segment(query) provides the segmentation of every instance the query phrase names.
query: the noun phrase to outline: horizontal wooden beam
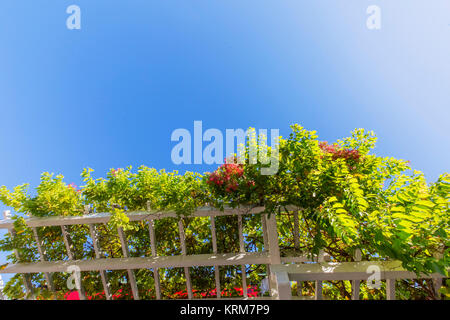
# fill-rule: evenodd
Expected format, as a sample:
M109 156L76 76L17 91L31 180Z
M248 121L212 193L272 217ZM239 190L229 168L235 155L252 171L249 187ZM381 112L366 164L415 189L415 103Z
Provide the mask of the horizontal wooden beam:
M414 273L402 268L400 261L362 261L358 262L346 262L340 263L334 262L312 263L297 264L275 265L270 266L273 272L287 272L290 281L307 281L360 280L366 280L374 272L366 272L369 270L373 270L373 266L379 267L380 273L380 280L391 279L414 279L419 277ZM421 275L421 278L441 278L445 276L436 273L429 275Z
M67 225L90 224L94 224L107 223L111 217L111 213L94 213L80 216L61 216L39 217L33 217L25 219L26 223L30 227L59 226ZM247 208L225 209L224 211L211 207L200 207L192 215L188 215L188 217L198 217L221 216L248 214L256 214L264 211L264 207ZM161 211L153 210L151 211L144 211L128 212L127 215L131 221L153 220L172 217L173 218L178 217L175 211ZM8 219L0 220L0 229L9 229L13 227L13 220Z
M130 269L165 268L187 267L198 266L213 266L217 265L221 266L230 265L253 264L266 264L270 262L269 256L267 252L256 252L250 253L245 253L207 254L180 256L136 257L107 259L105 258L86 260L54 261L45 261L29 263L10 264L0 270L0 273L23 273L58 272L67 272L67 268L74 265L79 267L81 271L123 270Z
M281 262L284 264L292 263L296 263L311 262L311 258L307 255L300 255L298 256L290 254L291 255L283 256L281 258Z

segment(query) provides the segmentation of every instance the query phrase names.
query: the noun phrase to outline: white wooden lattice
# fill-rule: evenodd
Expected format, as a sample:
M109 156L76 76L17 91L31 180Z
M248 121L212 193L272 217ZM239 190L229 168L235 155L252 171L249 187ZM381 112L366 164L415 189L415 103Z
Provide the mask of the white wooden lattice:
M117 229L122 248L123 258L106 258L102 256L97 237L96 225L109 222L110 213L93 213L82 216L33 218L26 219L26 224L32 228L40 257L40 262L10 264L3 268L0 273L18 273L23 275L24 285L29 297L33 298L34 291L29 277L29 273L44 273L49 290L54 290L51 273L66 272L69 266L76 266L81 271L99 271L107 300L111 299L111 295L106 270L127 270L128 276L134 299L140 299L134 273L136 269L152 269L155 282L156 299L161 299L161 291L159 275L159 268L184 267L189 300L193 298L189 268L196 266L214 266L217 298L221 298L219 270L220 266L234 265L241 267L242 282L244 298L248 298L246 272L246 265L255 264L267 265L270 296L274 299L292 299L291 290L291 282L296 280L300 288L303 281L315 281L316 299L322 299L322 282L336 280L352 280L352 299L358 300L360 281L368 278L367 267L375 265L381 269L381 280L386 280L387 299L395 299L395 279L415 279L417 275L403 269L399 261L361 261L361 252L355 252L355 262L329 262L326 254L321 253L315 262L305 255L296 254L282 257L278 243L277 223L275 215L262 214L261 222L264 244L264 252L246 252L243 228L243 215L259 214L265 211L263 207L251 208L229 209L222 211L206 206L194 212L191 217L210 217L211 226L212 252L208 254L187 255L183 219L178 222L181 256L158 256L156 250L156 241L154 226L154 220L179 216L174 212L161 212L152 210L128 213L129 221L147 221L149 230L151 249L151 257L130 257L126 234L121 228ZM235 215L238 221L239 243L239 253L218 253L215 222L215 217ZM68 260L56 261L46 261L46 254L41 245L38 228L46 226L60 226L67 252ZM88 225L94 248L95 260L78 260L73 256L70 235L70 225ZM4 220L0 220L0 229L7 229L11 235L16 235L9 211L4 211ZM299 250L299 225L298 210L294 209L294 247ZM423 278L432 277L437 287L443 277L439 274L434 274ZM82 284L78 291L81 300L86 298ZM20 262L20 257L15 250L16 257ZM0 289L0 299L4 298Z

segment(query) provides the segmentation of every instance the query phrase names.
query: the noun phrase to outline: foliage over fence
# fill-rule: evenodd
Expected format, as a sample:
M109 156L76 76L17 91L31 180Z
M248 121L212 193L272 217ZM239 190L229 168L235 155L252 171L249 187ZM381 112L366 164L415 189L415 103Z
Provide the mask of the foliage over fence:
M109 257L120 256L120 244L115 234L116 226L123 226L135 243L131 244L135 257L150 253L148 236L143 225L129 222L125 212L148 209L171 210L187 217L198 207L208 205L220 208L246 205L264 206L269 213L280 213L288 204L302 208L300 216L301 252L318 253L322 248L338 261L352 261L354 249L361 248L364 259L400 259L406 269L419 273L438 272L447 276L449 261L449 226L450 174L444 173L435 183L427 183L422 172L410 168L408 161L371 154L377 140L373 133L358 128L348 137L331 144L319 141L315 132L294 124L289 138L279 140L279 171L273 175L261 175L261 169L266 166L259 161L253 164L234 157L212 173L201 174L189 172L181 174L141 166L136 172L130 168L110 170L105 178L93 178L91 169L84 169L82 175L85 185L79 188L63 181L63 176L44 173L34 196L27 195L28 184L18 186L11 191L4 187L0 187L0 201L20 213L31 216L69 216L82 215L87 204L94 212L113 212L110 223L99 228L101 245ZM36 261L37 250L32 244L33 234L20 216L14 216L17 235L13 241L8 235L0 241L0 249L7 252L16 247L25 261ZM197 253L210 252L208 221L203 218L187 218L185 223L188 230L186 240L191 251ZM177 238L175 218L157 221L158 253L168 255L176 253L178 249L173 247L173 239ZM239 250L236 246L237 227L231 217L220 217L216 223L219 233L219 251ZM64 259L64 247L59 228L45 227L40 230L50 260ZM94 257L90 247L87 226L70 227L77 259ZM257 216L245 219L246 246L249 251L262 249L262 236L257 224ZM292 215L279 216L280 247L286 250L294 250ZM205 268L192 268L194 285L198 288L212 288L214 281L207 279L212 270ZM182 271L168 270L163 285L168 290L182 290ZM21 284L17 275L7 284L5 291L11 298L22 295ZM83 279L88 291L98 292L100 287L98 276L87 272ZM150 270L139 270L136 275L140 286L151 287ZM257 266L249 266L250 283L260 282L263 269ZM344 298L348 295L348 285L340 281L331 295ZM403 280L405 297L413 293L414 282ZM249 147L257 142L250 139L245 147L245 159L249 158ZM419 285L423 290L419 297L433 286L425 281ZM113 277L119 284L124 273L115 272ZM34 275L33 281L44 283L42 275ZM62 276L54 282L63 286L64 280ZM15 262L16 258L11 253L7 260ZM238 284L229 281L230 288ZM232 273L225 273L223 281Z

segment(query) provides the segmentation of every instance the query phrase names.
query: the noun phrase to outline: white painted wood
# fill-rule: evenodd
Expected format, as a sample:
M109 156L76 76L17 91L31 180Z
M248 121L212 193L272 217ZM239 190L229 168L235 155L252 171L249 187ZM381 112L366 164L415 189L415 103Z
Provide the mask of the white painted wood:
M32 228L32 229L37 247L41 261L45 261L47 260L45 251L42 247L42 242L38 234L37 228ZM49 290L53 292L54 298L55 300L56 298L56 291L53 282L52 275L48 272L44 272L44 276L46 280Z
M298 215L298 210L294 210L294 247L296 251L300 250L300 223ZM302 295L302 290L303 282L301 281L297 281L297 296L301 297ZM281 258L281 261L284 262L287 260L283 261L283 258ZM296 261L294 262L298 262L300 261Z
M106 223L110 220L111 214L109 213L91 213L80 216L63 216L41 217L35 217L24 219L29 227L58 226L65 225L90 224L99 224ZM250 207L243 207L232 209L225 209L223 212L218 209L210 207L203 207L198 209L189 216L192 217L227 216L233 215L256 214L264 211L264 207L248 208ZM154 219L161 219L170 217L175 218L179 217L175 211L162 211L152 210L151 212L145 211L127 212L126 214L130 221L138 221ZM10 219L4 219L0 221L0 229L10 229L14 222Z
M436 300L440 300L441 299L441 295L440 291L439 291L442 285L442 278L433 278L433 282L434 290L436 294Z
M395 288L395 279L387 279L386 282L386 296L387 300L394 300L396 299Z
M263 236L264 251L268 251L269 249L268 237L267 228L267 218L266 214L262 214L261 217L262 232Z
M9 219L3 219L1 220L0 221L0 229L8 229L8 230L13 228L14 226L14 221Z
M108 214L90 214L80 217L66 217L36 218L28 219L27 225L32 226L36 238L41 262L8 264L0 273L22 273L26 278L28 273L44 272L42 273L66 272L69 265L77 265L81 271L100 271L107 299L111 299L108 282L106 276L106 270L126 270L131 271L135 269L148 268L154 270L156 298L161 299L160 282L158 268L184 268L189 298L193 298L189 267L198 266L214 266L218 298L220 298L220 279L219 266L232 265L240 265L245 275L245 265L252 264L272 264L268 270L271 297L278 299L291 299L290 281L297 281L301 286L301 281L316 281L316 299L322 299L322 281L335 280L352 280L352 299L358 299L359 280L366 280L369 275L366 271L370 265L376 265L380 267L382 280L387 279L387 299L395 299L395 279L416 279L416 274L403 269L400 261L361 261L361 256L356 251L355 258L356 262L346 262L342 263L330 262L329 256L322 251L317 259L319 263L307 263L309 258L305 255L280 257L276 219L275 213L269 219L266 214L262 214L262 223L264 246L264 252L245 253L242 214L252 214L252 210L242 209L237 213L239 236L239 254L218 254L216 229L214 216L237 214L232 209L224 213L208 207L197 210L194 216L210 216L211 224L213 254L187 255L184 226L181 219L178 224L180 235L181 255L158 257L156 250L156 238L153 224L155 220L172 216L172 212L132 212L128 214L131 221L148 220L152 257L129 257L129 248L123 230L118 230L124 258L102 258L94 225L85 221L95 221L106 222L110 219ZM47 261L36 228L43 225L60 225L64 240L70 261ZM64 220L68 225L88 223L94 246L95 260L75 260L71 248L70 237L63 222ZM13 226L12 221L8 216L0 222L0 226ZM431 278L441 281L443 275L437 274L427 276L423 274L422 278ZM246 277L243 276L243 287L247 288ZM296 236L294 235L294 245L297 250ZM296 226L294 214L294 233ZM136 285L133 294L138 291ZM283 266L282 263L291 263ZM306 297L297 297L301 299Z
M415 273L403 269L401 261L394 261L372 261L350 262L344 262L340 263L336 262L330 262L307 264L300 264L272 265L271 268L273 272L287 272L291 281L314 281L318 280L325 281L350 280L367 280L369 274L366 272L369 266L377 266L381 269L380 276L380 280L391 279L416 279L417 277ZM429 278L434 277L439 278L443 278L443 276L437 273L429 275L421 274L420 278Z
M297 284L297 295L298 297L302 297L302 293L303 283L302 281L298 281L296 282Z
M3 295L4 283L2 278L0 274L0 300L5 300L5 296Z
M210 218L211 228L212 243L213 253L216 254L218 253L217 242L216 230L215 221L215 217L211 216ZM220 270L218 264L214 266L215 278L216 292L216 296L219 300L221 297L221 293L220 274Z
M243 232L243 226L242 215L238 215L237 217L238 221L238 227L239 243L240 253L245 253L245 246ZM248 299L247 277L246 272L246 267L245 265L241 265L241 276L242 280L243 296Z
M27 296L28 297L33 300L35 300L36 299L34 289L32 285L31 278L32 277L28 274L22 274L23 282ZM4 221L10 221L10 223L6 224L8 226L8 231L10 235L10 236L12 240L16 236L16 232L14 228L13 220L11 218L11 214L9 210L4 210L3 213ZM15 256L17 260L20 264L21 259L20 255L17 249L13 250Z
M298 263L311 262L311 260L309 256L305 254L305 255L296 256L291 254L287 254L287 256L281 257L281 262L284 263Z
M300 248L300 244L299 225L299 214L298 210L296 210L293 212L294 218L294 229L293 233L294 239L294 248L297 250L301 249Z
M273 272L270 274L270 278L269 280L271 283L271 296L273 299L280 300L288 300L292 299L291 291L290 282L288 275L286 272Z
M180 219L178 223L180 239L182 256L186 256L186 251L187 253L185 239L185 234L183 222L183 219ZM189 267L185 266L184 269L185 276L186 280L186 284L188 296L189 299L192 299L193 297L192 287L190 274L189 271Z
M316 280L315 285L315 297L314 295L315 300L323 300L323 282L320 280Z
M106 270L110 270L108 269L101 269L93 268L95 269L85 270L80 270L83 271L97 271L97 269L100 273L101 278L103 287L105 294L105 296L107 300L111 300L111 295L110 288L107 277ZM89 224L90 233L93 244L96 260L94 260L94 262L99 260L97 259L102 259L99 246L98 237L98 236L95 225L91 224ZM75 260L70 263L75 264ZM122 268L125 269L127 268Z
M74 260L74 255L72 251L72 244L70 236L67 231L67 227L65 226L61 226L61 228L62 234L69 260ZM81 274L80 277L79 284L77 284L77 290L79 297L80 300L86 300L86 297L84 288L81 281Z
M70 236L67 231L67 227L65 226L61 226L61 230L66 250L69 260L74 260L74 258L72 250L72 244L70 240Z
M139 294L135 276L134 271L131 269L127 269L128 277L134 300L139 300ZM128 243L126 237L126 236L122 227L118 227L118 232L124 258L128 258L130 256L129 253Z
M315 300L323 300L323 284L322 280L316 280L315 283L315 297L314 295ZM319 263L323 263L325 259L325 254L324 250L320 250L318 257L318 261Z
M157 255L156 242L156 236L154 226L154 220L150 220L148 221L149 229L150 241L151 245L151 249L152 257L156 257ZM159 268L153 268L153 274L155 286L156 299L161 299L160 279L159 272Z
M275 213L271 213L270 216L266 214L263 215L266 221L267 238L269 253L270 263L269 284L271 295L275 294L274 298L276 298L276 294L280 294L279 293L282 289L278 287L278 283L276 280L276 275L273 273L275 272L272 268L273 265L281 264L280 250L278 241L279 239L277 230L277 226L276 217Z
M269 254L271 262L271 264L280 264L281 262L280 252L278 240L279 239L277 229L277 225L276 220L275 213L272 213L269 218L266 214L267 235L268 237Z
M358 280L354 280L350 283L352 283L352 300L359 300L360 290L360 281ZM354 260L358 262L361 261L362 257L362 254L360 249L357 249L356 251L355 249Z
M263 214L261 216L261 221L262 231L263 237L264 251L268 251L269 249L268 239L267 228L267 221L266 216L267 215ZM270 266L268 263L266 266L266 275L269 280L270 272ZM269 282L269 291L270 289L270 280Z
M262 252L248 252L246 253L205 254L181 256L134 257L126 258L100 258L88 260L58 261L52 261L12 264L7 265L4 269L0 270L0 274L7 273L23 273L46 272L66 272L68 265L75 265L79 267L81 271L117 270L136 269L159 268L180 268L198 266L213 266L215 265L226 266L246 264L267 264L270 260L268 253Z
M294 210L293 212L294 220L294 228L293 232L294 242L294 247L296 250L296 252L298 252L300 248L300 243L299 224L299 214L298 210ZM297 281L297 296L301 297L302 295L302 283L301 281Z

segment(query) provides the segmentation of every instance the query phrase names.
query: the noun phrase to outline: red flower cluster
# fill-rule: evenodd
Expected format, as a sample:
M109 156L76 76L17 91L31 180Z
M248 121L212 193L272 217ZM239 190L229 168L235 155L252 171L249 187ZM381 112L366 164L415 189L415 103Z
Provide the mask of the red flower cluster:
M231 192L236 191L239 185L239 181L242 177L244 173L243 164L231 163L226 163L221 165L217 170L210 174L207 183L221 187L224 187L227 192Z
M202 298L211 297L215 297L217 292L216 289L212 289L205 292L200 292L197 290L192 290L194 297L204 297ZM239 296L243 296L243 288L235 287L234 291L225 289L221 291L221 296L227 296L231 297L234 293ZM64 296L64 300L80 300L79 296L77 291L67 292ZM248 286L247 291L249 297L257 297L259 293L258 287L254 285L252 286ZM186 298L188 297L187 290L183 290L175 293L169 296L170 298L175 299ZM124 293L122 289L119 289L116 293L112 295L112 299L118 299L123 298L127 296L132 296L131 293ZM85 297L89 300L100 299L105 299L105 293L101 292Z
M132 294L131 292L125 293L123 289L119 289L116 293L111 295L113 300L118 299L124 298L130 296L131 298ZM64 298L66 300L80 300L79 295L77 291L70 291L65 293ZM104 290L103 292L94 293L92 296L87 295L86 298L89 300L106 299Z
M111 171L111 172L114 176L118 176L116 175L121 172L123 170L122 168L114 169L114 167Z
M320 141L319 146L324 152L332 154L332 159L335 160L339 158L341 158L347 160L352 160L355 162L359 162L361 155L357 149L348 149L340 148L335 144L331 145L326 142L321 142Z
M221 291L221 297L232 297L234 293L235 294L239 296L243 296L243 288L241 287L235 287L234 290L229 290L225 289ZM200 292L197 290L192 290L194 298L195 297L204 297L202 298L211 297L216 297L217 291L216 289L213 289L206 292ZM251 297L257 297L259 293L259 291L256 285L251 286L250 284L247 288L248 296ZM187 290L183 290L183 291L176 292L172 295L169 297L174 299L181 298L187 298L188 296Z
M81 189L77 189L77 186L73 183L69 183L71 184L67 185L68 188L73 190L79 193L81 192Z

